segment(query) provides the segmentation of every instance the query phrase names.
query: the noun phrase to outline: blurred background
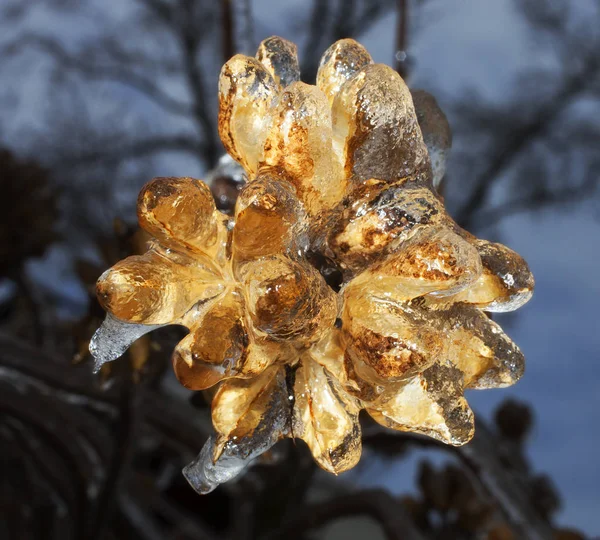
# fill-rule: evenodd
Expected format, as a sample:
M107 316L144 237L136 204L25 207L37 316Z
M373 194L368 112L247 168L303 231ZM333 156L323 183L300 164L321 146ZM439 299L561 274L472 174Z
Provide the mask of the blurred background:
M0 538L122 539L399 538L579 539L600 536L600 327L598 323L600 241L600 1L589 0L0 0ZM304 446L284 443L238 480L200 498L179 473L201 448L210 430L209 412L202 396L179 388L170 371L169 352L182 333L169 327L139 340L126 356L94 377L86 345L104 316L94 298L94 283L101 272L119 259L143 249L144 237L136 230L135 201L141 186L154 176L206 176L224 152L216 130L218 72L223 62L237 51L252 54L260 41L276 33L298 44L304 80L313 82L320 54L336 39L353 36L367 47L376 61L395 66L411 86L434 93L453 129L453 150L443 188L447 206L457 221L476 235L505 243L525 257L537 278L534 299L517 313L497 318L527 356L527 374L514 388L467 395L478 416L477 437L462 449L446 448L414 436L365 432L365 451L359 467L337 478L316 469ZM223 206L235 198L236 182L222 171L214 176Z

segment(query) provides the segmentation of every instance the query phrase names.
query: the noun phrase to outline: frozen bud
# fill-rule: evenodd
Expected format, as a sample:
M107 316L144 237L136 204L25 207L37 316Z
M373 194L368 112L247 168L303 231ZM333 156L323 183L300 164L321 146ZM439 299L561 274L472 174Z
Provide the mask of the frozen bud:
M261 156L266 136L270 109L278 93L278 85L264 65L254 58L241 55L236 55L225 64L221 71L219 83L219 111L218 124L220 138L229 154L242 165L248 174L255 174Z
M176 375L183 386L195 390L199 390L207 388L224 378L242 374L247 357L249 340L245 322L243 299L239 293L225 295L216 299L203 308L204 313L199 315L189 334L178 345L173 356L173 364Z
M303 207L298 199L292 186L271 174L265 173L243 188L239 196L236 207L236 226L233 232L233 242L232 247L235 260L238 264L257 257L286 253L292 255L305 251L307 241L306 237L307 219Z
M297 47L294 43L277 36L273 36L262 41L257 52L256 57L266 68L278 84L284 88L288 86L292 83L300 80L300 71L297 54Z
M335 294L326 284L322 276L310 265L293 261L281 256L277 256L248 263L243 267L242 280L247 288L248 308L255 328L276 339L285 340L291 339L305 343L312 342L334 324L337 308Z
M433 176L433 184L435 188L438 188L444 176L446 169L446 164L452 143L452 135L449 124L445 115L432 95L423 90L413 90L411 93L420 128L429 154Z
M333 128L336 145L343 147L343 163L345 175L357 184L373 178L393 182L403 179L412 179L416 174L430 175L430 166L427 152L418 123L411 96L406 85L398 73L390 67L382 64L371 64L366 66L343 86L335 98L333 105Z
M119 262L100 277L97 284L97 296L102 307L118 319L129 322L148 324L164 324L175 323L200 299L214 296L222 290L222 284L204 267L192 263L188 266L177 264L168 257L165 251L152 250L141 256L131 256Z
M361 45L352 39L341 39L329 47L321 58L317 75L317 87L325 93L331 106L335 97L339 92L343 84L352 77L363 67L368 64L372 63L371 57L367 50Z
M441 201L426 187L399 183L391 185L375 180L370 180L358 188L345 198L328 217L327 236L327 245L348 275L353 275L367 268L393 250L412 235L416 229L425 226L442 226L449 221Z
M264 154L260 166L272 168L292 183L296 188L299 196L310 213L315 213L325 206L330 206L341 199L344 189L341 179L341 165L333 153L332 145L331 114L325 95L316 87L300 82L296 82L287 87L281 94L272 114L272 121L264 146Z
M474 246L447 228L423 227L401 245L401 249L392 253L385 259L375 264L352 281L348 287L357 288L376 296L403 302L428 294L444 297L457 293L473 284L481 275L482 267L479 255Z
M495 322L477 308L461 303L456 303L446 309L435 309L430 311L430 324L446 335L448 346L448 359L463 372L465 387L481 389L506 387L516 383L524 373L524 356L520 350Z
M415 375L442 358L446 350L446 336L428 325L427 315L402 303L373 297L354 290L346 291L342 316L342 341L351 359L358 359L361 363L354 362L354 367L360 377L373 382L378 382L373 373L383 381L395 381ZM360 369L364 365L370 369Z
M98 298L109 314L89 346L98 366L117 357L138 337L159 326L176 323L191 329L172 354L175 374L183 385L196 391L211 388L212 418L216 434L183 473L196 491L206 493L238 474L255 458L284 436L304 439L321 468L337 474L355 466L361 454L360 409L388 428L424 434L453 445L465 444L474 434L473 415L463 395L463 389L505 387L518 381L525 367L522 352L483 311L508 311L521 306L532 294L534 279L522 258L504 246L480 240L460 228L448 215L434 187L442 178L451 138L446 120L433 98L421 90L411 93L393 68L373 63L363 46L346 38L329 47L320 62L316 87L300 82L296 46L282 38L272 37L262 42L255 58L237 55L224 65L219 79L219 134L229 155L207 176L219 203L232 217L219 213L206 185L192 178L165 178L152 180L140 194L138 210L141 226L154 237L146 255L127 258L105 273L98 282Z
M467 302L487 311L494 312L507 312L516 310L527 302L532 297L534 286L534 278L525 260L520 255L503 245L469 237L478 251L483 265L483 271L480 277L472 286L458 294L453 300L457 302Z
M232 448L245 441L254 440L256 444L274 443L290 430L291 424L291 410L288 390L286 383L285 369L281 366L272 366L256 377L248 380L227 380L219 387L212 401L212 414L213 426L218 434L213 459L218 459L226 447Z
M137 209L140 226L150 234L161 240L166 245L174 245L181 246L195 250L208 250L218 242L218 222L214 200L209 187L199 180L187 177L178 178L174 177L154 178L145 185L139 195Z
M407 382L392 399L377 408L367 409L370 415L380 424L391 429L414 432L430 436L445 443L457 446L465 444L474 436L474 417L463 395L463 377L460 370L448 364L440 363L434 365Z
M327 471L338 474L353 467L359 461L361 453L361 431L358 419L359 407L354 399L344 392L340 384L330 373L311 359L303 361L295 373L293 423L292 434L306 442L319 466Z

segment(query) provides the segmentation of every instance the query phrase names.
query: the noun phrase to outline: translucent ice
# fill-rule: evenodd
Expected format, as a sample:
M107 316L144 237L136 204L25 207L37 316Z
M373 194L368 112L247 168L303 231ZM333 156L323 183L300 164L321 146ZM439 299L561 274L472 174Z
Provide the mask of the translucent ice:
M150 325L130 323L118 320L108 312L104 321L95 333L90 342L89 349L94 358L95 362L94 371L98 372L103 364L115 360L124 354L131 344L139 338L148 333L165 325Z
M237 178L235 188L227 192L227 215L218 211L207 184L192 178L155 178L143 188L138 201L139 224L153 237L146 254L124 259L102 275L97 286L99 301L109 314L90 344L98 366L121 355L136 338L164 324L182 324L190 330L172 353L174 372L183 385L196 391L211 388L214 435L183 473L197 491L204 494L240 473L254 459L283 437L304 439L321 468L336 474L355 466L361 455L360 410L365 409L376 421L388 428L419 433L453 445L465 444L474 435L474 417L463 395L466 388L497 388L514 384L524 373L524 359L520 350L485 312L515 310L530 299L535 282L525 261L508 247L478 239L460 228L449 216L436 189L443 175L451 138L446 119L433 98L423 91L411 92L393 68L373 63L367 51L352 39L339 40L326 51L320 63L316 86L300 82L296 46L280 37L263 40L255 58L237 55L223 66L219 83L219 134L237 169L223 162L211 178L227 168Z

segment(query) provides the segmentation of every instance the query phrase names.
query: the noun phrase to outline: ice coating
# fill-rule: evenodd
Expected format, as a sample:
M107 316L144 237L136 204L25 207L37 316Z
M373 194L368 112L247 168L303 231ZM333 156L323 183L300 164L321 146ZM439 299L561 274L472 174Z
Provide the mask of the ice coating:
M398 73L388 66L381 64L368 64L360 70L341 87L333 102L332 108L334 137L339 144L343 144L343 163L346 176L357 184L373 178L392 182L430 171L429 159L415 113L410 91Z
M297 370L294 388L295 401L294 406L292 432L294 436L303 439L308 445L319 465L327 471L337 474L349 469L358 463L361 453L361 432L358 416L360 408L354 398L345 392L339 382L328 371L310 358L305 358Z
M320 62L316 80L316 85L327 96L330 106L344 83L350 79L363 67L373 62L372 58L366 49L361 45L352 39L343 39L336 42L326 50L322 57Z
M265 142L261 166L275 169L293 185L309 212L317 213L323 205L331 206L341 198L345 185L342 179L341 164L333 150L331 112L325 96L317 87L300 82L295 82L282 91L274 108L270 128Z
M102 365L108 362L114 361L125 353L132 343L144 335L156 329L160 328L165 325L152 325L129 323L118 320L108 312L105 319L100 327L94 334L90 342L89 349L95 361L94 372L99 372Z
M220 138L229 154L244 167L248 173L255 173L262 153L271 106L277 95L279 87L265 66L256 59L237 54L223 66L219 82L219 108L218 125Z
M183 386L196 390L208 388L225 378L236 376L247 376L259 373L266 365L253 365L250 350L247 326L245 320L245 310L243 298L239 291L233 291L204 305L202 315L198 316L188 335L177 345L172 358L175 374ZM215 333L214 328L219 328L219 332Z
M409 431L423 434L452 445L460 445L470 441L474 432L474 417L463 395L463 374L450 362L440 362L422 372L404 385L393 397L376 408L367 409L372 418L383 426L403 431Z
M465 290L456 297L455 301L463 301L476 305L485 311L496 312L508 312L516 310L527 302L533 294L534 280L527 264L520 255L501 244L475 239L473 242L479 253L482 263L483 271L477 282L470 288Z
M401 302L406 302L428 294L443 297L459 293L468 288L479 279L482 273L482 265L476 248L456 234L445 228L423 227L402 244L400 251L389 254L386 258L375 263L349 283L346 295L355 290L363 290L372 295L377 295Z
M255 180L245 185L238 198L235 211L237 225L233 231L232 243L235 262L238 266L248 260L282 253L293 257L306 250L308 242L306 213L293 188L288 182L281 181L277 176L263 173Z
M277 36L273 36L266 39L260 44L256 55L256 59L261 62L280 86L284 88L295 82L300 80L300 69L297 54L297 46L293 43Z
M433 175L432 179L434 187L437 189L440 185L446 170L446 164L450 151L452 143L452 136L449 124L445 115L439 106L434 96L423 90L410 90L419 124L430 159Z
M190 330L176 347L172 357L174 371L181 384L193 390L211 389L214 435L183 473L195 490L204 494L241 472L254 459L284 437L304 440L320 467L336 475L356 465L362 452L359 413L363 409L386 428L419 433L453 445L465 444L474 434L474 417L464 396L465 389L501 388L516 383L525 371L522 352L485 312L513 311L531 298L535 281L525 261L508 247L474 237L454 223L435 188L442 178L451 138L446 119L433 98L423 91L411 92L395 70L373 62L367 51L352 39L339 40L326 51L319 66L316 86L300 82L296 46L280 37L263 40L255 58L236 54L222 69L219 84L219 134L230 156L209 177L215 181L223 167L233 170L237 181L223 201L200 180L189 178L155 178L143 188L138 201L139 224L153 237L145 254L127 258L103 274L98 281L98 299L109 314L89 345L98 365L116 359L137 337L166 324L181 324Z
M213 197L207 185L200 181L192 178L156 178L144 186L138 198L138 218L141 227L166 244L181 243L183 247L201 250L209 250L216 245L219 239L219 219L213 219L216 208Z
M212 404L213 423L217 436L213 458L217 461L228 445L236 445L241 448L247 443L264 446L272 445L291 429L291 409L285 371L281 366L271 366L255 378L247 380L234 379L223 383L216 392Z
M221 484L236 477L258 457L276 443L252 446L251 441L244 445L231 446L225 449L217 461L213 460L215 445L215 437L210 437L194 461L185 466L182 472L191 487L199 494L209 494Z
M279 256L253 262L245 266L242 279L246 286L248 302L248 311L255 327L275 339L296 341L300 338L304 341L313 341L334 324L337 312L336 297L317 270L305 263L296 262L284 257Z
M407 240L423 226L449 226L451 221L444 211L443 204L427 187L416 184L406 185L402 182L389 185L380 180L370 180L354 190L332 211L328 217L324 249L339 261L340 266L350 277L361 272L392 251L397 251L402 243Z
M363 375L372 373L382 381L394 381L404 379L417 374L444 357L446 340L443 334L427 327L427 320L414 310L404 304L360 294L347 297L342 314L342 341L346 353L350 358L359 360L361 364L369 367L371 371L362 370Z

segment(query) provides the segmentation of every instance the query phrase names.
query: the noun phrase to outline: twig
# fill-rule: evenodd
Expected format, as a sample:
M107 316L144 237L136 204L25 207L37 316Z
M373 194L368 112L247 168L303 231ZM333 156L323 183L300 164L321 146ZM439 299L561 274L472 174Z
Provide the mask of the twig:
M404 446L412 446L436 448L455 455L474 473L474 477L490 495L492 500L497 501L501 510L515 531L519 532L519 538L525 538L533 540L546 540L553 538L550 526L542 519L534 508L528 496L529 492L523 481L506 466L500 454L501 445L493 434L482 422L478 422L475 437L467 444L461 447L455 447L442 444L433 440L383 429L376 426L370 428L367 441L372 442L372 437L380 447L385 437L391 439L390 444L393 449L393 439L397 439Z
M252 0L237 0L238 6L237 11L239 16L238 16L236 28L236 34L238 39L237 48L238 51L246 54L252 54L255 45L254 40L254 25L251 4Z
M14 278L15 283L19 292L23 297L28 305L31 316L34 343L39 346L43 346L45 339L45 329L40 312L41 307L38 303L32 291L32 284L28 283L28 280L24 273L24 269L20 269L16 274Z
M222 40L223 62L227 62L235 53L234 34L234 28L232 8L232 4L231 0L221 0L222 12Z
M203 157L207 166L212 168L218 160L218 147L214 138L216 131L213 127L213 122L208 111L208 102L205 92L202 69L197 59L197 55L200 42L197 30L191 22L181 29L179 40L183 55L183 61L185 76L192 96L193 104L192 111L199 131L205 144L198 144L197 149ZM194 14L190 6L187 17L192 18Z
M128 380L123 382L120 400L120 415L114 437L115 449L106 473L106 478L98 499L95 509L96 519L89 538L101 539L103 534L112 522L112 517L117 507L117 497L122 486L123 478L133 453L133 442L137 433L136 427L140 422L138 408L140 399L131 388L132 382Z
M408 0L397 0L397 14L396 37L396 49L395 53L396 61L396 70L405 80L408 74L407 71L408 64L407 60L408 28L409 13Z

